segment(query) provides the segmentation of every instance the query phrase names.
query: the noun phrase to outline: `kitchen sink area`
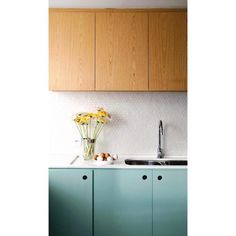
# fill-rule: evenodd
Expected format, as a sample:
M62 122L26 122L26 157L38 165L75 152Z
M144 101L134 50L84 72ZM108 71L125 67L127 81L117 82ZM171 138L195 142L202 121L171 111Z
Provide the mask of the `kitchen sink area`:
M130 159L125 159L125 164L130 165L151 165L168 166L176 166L180 165L183 166L187 166L187 160L146 160Z

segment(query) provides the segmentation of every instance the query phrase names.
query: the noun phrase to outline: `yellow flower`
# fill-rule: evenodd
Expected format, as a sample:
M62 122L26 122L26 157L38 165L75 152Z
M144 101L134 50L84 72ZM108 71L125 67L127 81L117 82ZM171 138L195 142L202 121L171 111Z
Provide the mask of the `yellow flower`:
M107 116L107 112L103 111L100 111L97 113L99 117L106 117Z
M80 123L85 123L86 124L90 121L91 117L86 114L82 116L80 120Z
M74 114L73 120L79 125L81 125L88 124L90 121L92 119L100 123L104 124L108 123L108 122L111 118L110 114L107 112L101 107L99 108L98 108L96 113L79 113L75 115Z
M90 121L91 117L87 114L89 113L79 113L81 114L76 114L73 120L78 124L86 124Z
M73 120L77 123L79 123L81 118L77 113L75 116L74 114Z
M94 117L94 113L87 113L86 116L90 117L90 118Z
M109 117L107 118L111 119L111 117L109 113L107 112L101 107L102 108L98 108L97 111L97 116L100 117Z
M102 118L98 118L98 122L105 124L109 122L108 121L106 118L100 117Z
M94 118L98 118L98 117L97 113L92 113L92 117Z

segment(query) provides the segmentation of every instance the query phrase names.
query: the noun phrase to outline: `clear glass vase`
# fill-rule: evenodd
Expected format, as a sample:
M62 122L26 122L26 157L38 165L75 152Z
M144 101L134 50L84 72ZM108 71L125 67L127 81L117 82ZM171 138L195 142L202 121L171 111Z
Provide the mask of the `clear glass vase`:
M81 142L83 143L81 143L82 149L82 155L85 161L86 160L91 160L94 154L95 148L96 139L86 138L82 138Z

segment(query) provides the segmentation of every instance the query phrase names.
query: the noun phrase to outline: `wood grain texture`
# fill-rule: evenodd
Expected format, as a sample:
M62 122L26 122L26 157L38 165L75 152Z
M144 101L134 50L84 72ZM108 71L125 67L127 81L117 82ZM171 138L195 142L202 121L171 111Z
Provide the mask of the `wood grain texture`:
M113 91L137 91L148 90L148 13L96 13L96 90L104 91L108 90Z
M187 91L187 15L186 10L182 12L171 12L149 13L149 90L156 91Z
M66 91L81 90L94 90L94 77L95 31L95 13L77 12L49 11L49 89L52 90Z

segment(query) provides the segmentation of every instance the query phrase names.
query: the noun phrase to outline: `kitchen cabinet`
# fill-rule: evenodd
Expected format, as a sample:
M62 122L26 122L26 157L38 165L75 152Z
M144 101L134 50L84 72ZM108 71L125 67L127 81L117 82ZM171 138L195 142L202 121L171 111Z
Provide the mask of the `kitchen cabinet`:
M161 12L157 12L149 13L149 90L154 91L187 91L187 15L186 11L180 10L182 11Z
M185 9L49 9L49 90L58 91L187 91L187 13Z
M76 169L50 169L49 172L49 236L92 236L92 208L93 204L92 197L92 170Z
M94 66L95 47L94 49L95 41L95 13L91 12L76 12L50 9L49 14L49 89L55 91L94 90L95 83L94 82Z
M123 91L131 91L148 90L148 14L144 12L113 12L107 13L102 12L100 13L96 13L96 90Z
M96 170L94 172L94 236L152 236L152 170Z
M49 169L49 235L54 236L145 236L187 236L187 169L181 169L96 169Z
M153 236L187 236L187 169L166 169L164 170L154 170L153 173Z

